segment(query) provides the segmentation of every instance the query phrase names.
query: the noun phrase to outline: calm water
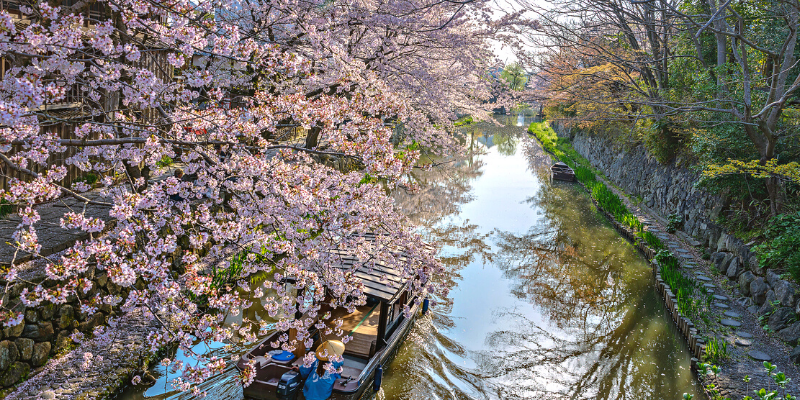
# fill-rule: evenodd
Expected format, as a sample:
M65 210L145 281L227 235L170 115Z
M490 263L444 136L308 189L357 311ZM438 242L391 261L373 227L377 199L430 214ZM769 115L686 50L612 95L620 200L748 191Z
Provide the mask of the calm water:
M465 130L464 146L474 154L463 159L449 161L431 171L413 175L423 188L416 194L396 193L398 205L430 240L443 246L442 255L451 272L444 277L451 290L415 328L386 372L383 384L385 399L679 399L684 392L697 394L686 351L653 289L651 273L643 258L597 213L588 197L576 185L549 181L548 167L552 162L535 143L527 147L522 116L503 118L504 128L482 123ZM171 391L166 370L155 368L157 384L128 388L120 397L125 400L183 398ZM210 399L242 399L241 390L234 381L235 369L232 364L226 372L203 385ZM245 351L242 346L221 344L216 348L196 350L227 356ZM250 314L262 314L256 308Z

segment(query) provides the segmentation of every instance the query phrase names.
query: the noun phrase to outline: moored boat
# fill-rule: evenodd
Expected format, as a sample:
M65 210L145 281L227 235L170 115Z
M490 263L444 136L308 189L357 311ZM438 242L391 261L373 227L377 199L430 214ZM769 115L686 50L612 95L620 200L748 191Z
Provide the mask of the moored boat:
M575 181L575 175L573 170L563 162L558 162L551 166L551 171L553 179L571 182Z
M332 317L325 321L327 327L333 327L336 320L341 320L340 328L349 338L344 350L341 376L335 381L330 399L343 400L356 400L370 394L379 387L383 369L392 359L412 327L423 301L418 300L410 291L410 279L403 280L401 271L378 263L372 268L356 269L354 273L364 284L364 292L367 298L366 304L358 307L351 313L342 308L332 308L324 303L318 314L323 315L330 311ZM298 354L273 348L271 343L287 332L278 331L265 339L258 345L240 358L236 366L242 371L250 362L255 364L255 380L243 390L246 399L268 400L303 400L302 379L291 368L303 365L303 359ZM313 350L327 339L313 324L308 333L314 338ZM402 311L407 304L411 311L408 317Z

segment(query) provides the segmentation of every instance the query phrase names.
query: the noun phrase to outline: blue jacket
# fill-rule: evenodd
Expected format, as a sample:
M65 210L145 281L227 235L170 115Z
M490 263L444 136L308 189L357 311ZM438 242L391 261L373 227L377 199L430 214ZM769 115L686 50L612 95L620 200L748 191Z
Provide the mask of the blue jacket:
M340 376L340 374L326 371L323 376L319 376L316 371L319 360L315 360L310 367L299 366L299 371L305 382L303 389L303 394L306 400L327 400L331 395L335 382ZM343 362L334 362L333 366L337 369L343 365Z

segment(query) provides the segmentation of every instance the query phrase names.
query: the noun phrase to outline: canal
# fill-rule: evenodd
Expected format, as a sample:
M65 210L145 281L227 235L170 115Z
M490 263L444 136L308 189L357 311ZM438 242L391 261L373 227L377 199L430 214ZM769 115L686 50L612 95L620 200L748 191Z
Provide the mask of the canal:
M431 242L439 243L450 273L442 277L451 291L438 298L430 316L419 321L385 373L382 397L396 399L681 399L683 393L699 393L690 369L689 354L653 288L651 271L644 258L605 221L578 185L549 180L550 159L524 131L529 120L523 116L500 117L503 126L479 122L463 129L465 146L470 154L457 160L436 160L439 165L430 171L417 171L412 178L421 186L416 193L395 193L398 206ZM154 369L155 384L129 387L118 397L125 400L191 398L174 391L169 383L176 376L158 365ZM224 373L201 385L211 399L242 399L241 390L236 383L233 362ZM213 348L199 348L195 351L229 357L245 351L245 346L221 343ZM260 314L262 310L253 307L248 314Z

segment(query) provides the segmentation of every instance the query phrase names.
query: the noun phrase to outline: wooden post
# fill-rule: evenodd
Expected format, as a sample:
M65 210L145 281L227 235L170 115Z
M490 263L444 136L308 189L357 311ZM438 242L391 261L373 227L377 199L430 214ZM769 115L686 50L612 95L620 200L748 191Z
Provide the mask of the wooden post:
M386 344L385 338L386 334L388 321L387 322L388 316L389 306L387 302L381 301L380 305L380 309L379 322L377 336L376 352L381 350Z

